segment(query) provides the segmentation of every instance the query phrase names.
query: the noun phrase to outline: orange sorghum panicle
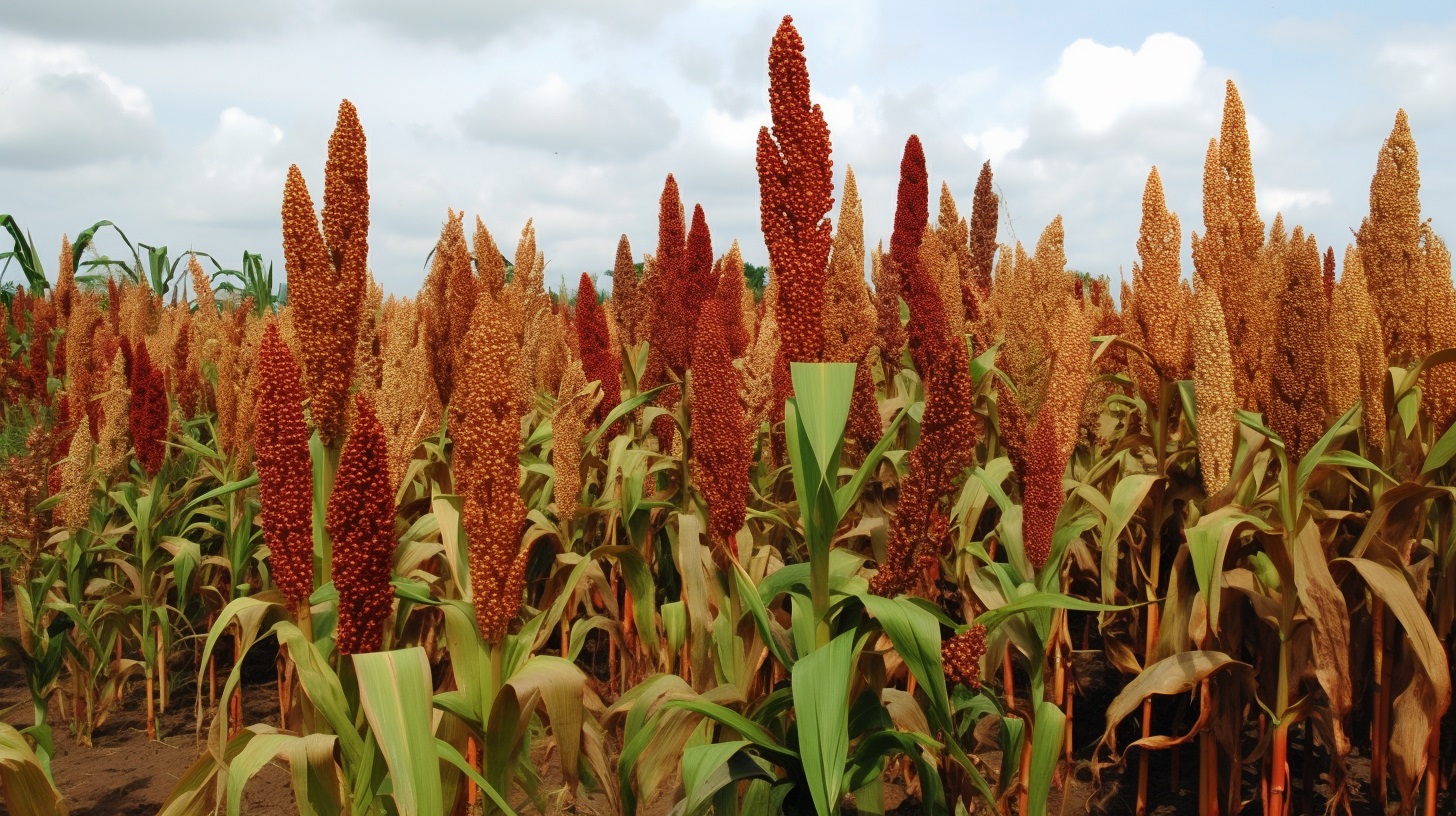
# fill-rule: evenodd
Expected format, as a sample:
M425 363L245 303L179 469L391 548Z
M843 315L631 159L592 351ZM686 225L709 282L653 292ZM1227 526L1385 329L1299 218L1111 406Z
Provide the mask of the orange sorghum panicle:
M519 493L522 420L526 409L514 385L521 352L514 328L518 320L508 299L481 294L461 351L457 396L450 408L454 444L453 463L457 491L462 497L472 588L478 625L487 643L500 643L521 605L528 551L521 546L521 534L527 511Z
M776 32L769 50L769 92L772 128L760 128L757 149L757 164L761 201L761 225L773 270L781 278L777 317L782 339L781 346L789 362L820 360L823 335L821 319L824 302L825 275L831 246L831 226L827 216L833 204L833 186L829 131L821 107L811 103L809 77L803 53L804 43L787 15ZM786 396L788 385L779 386L780 393Z
M498 296L505 284L506 266L504 257L481 218L477 216L472 244L477 283L477 288L482 289L494 296Z
M381 647L382 625L393 609L392 566L396 544L394 491L388 467L388 455L383 430L369 401L361 395L356 396L356 419L341 452L335 480L329 498L326 524L332 543L331 574L338 593L338 619L336 638L341 656L377 651Z
M621 356L610 340L607 323L591 277L583 272L579 282L574 327L580 352L581 364L587 381L599 381L603 395L592 414L592 422L599 425L621 402Z
M628 238L624 233L619 239L613 269L611 301L615 304L619 333L619 342L625 347L633 347L647 338L647 296L642 290L645 281L639 280Z
M986 653L985 630L983 626L973 624L966 632L954 636L943 642L941 654L944 672L947 680L952 684L962 684L974 690L981 686L981 660Z
M735 535L745 522L747 497L750 491L748 480L752 459L740 393L742 374L734 364L725 334L730 306L722 300L713 297L704 307L702 322L693 351L691 377L691 475L707 503L708 525L712 551L717 554L721 545L731 557L737 557ZM741 260L731 255L719 263L719 275L742 275Z
M259 375L256 408L256 465L262 514L260 521L269 551L273 581L297 609L304 608L314 588L313 565L313 472L303 411L303 394L298 366L291 351L281 338L276 323L270 322L259 345L257 364Z
M1305 237L1301 227L1296 227L1284 258L1285 288L1278 301L1278 326L1267 417L1270 428L1281 436L1292 463L1298 461L1323 434L1328 402L1326 350L1330 342L1328 308L1324 298L1320 255L1314 236Z

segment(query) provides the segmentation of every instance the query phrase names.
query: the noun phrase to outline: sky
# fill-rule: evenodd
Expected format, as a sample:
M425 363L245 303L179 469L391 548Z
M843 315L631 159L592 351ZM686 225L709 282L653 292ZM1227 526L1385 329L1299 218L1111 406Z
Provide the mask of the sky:
M320 205L326 146L341 98L356 104L368 142L371 201L370 266L388 293L412 294L419 288L448 207L481 217L507 255L532 217L552 288L611 267L619 235L626 233L638 258L655 250L658 203L665 176L674 173L687 207L702 203L718 255L737 239L748 262L765 264L754 157L757 130L769 123L767 51L780 18L790 13L805 42L813 98L824 108L831 134L837 195L847 165L857 174L868 241L889 240L900 154L911 132L925 143L932 184L947 183L966 214L981 163L990 159L1001 200L1000 241L1032 244L1053 216L1064 215L1069 267L1116 279L1134 264L1143 185L1155 165L1183 228L1186 276L1189 230L1201 231L1201 172L1209 139L1217 135L1226 79L1234 80L1247 107L1259 206L1268 221L1277 210L1340 252L1368 209L1369 179L1398 107L1406 109L1420 153L1423 210L1449 242L1456 219L1456 3L1329 2L1109 3L803 1L540 0L519 3L436 0L262 0L219 4L182 0L5 0L0 29L0 206L30 232L52 277L61 236L110 219L136 242L203 251L236 268L245 250L259 252L282 274L280 199L287 167L297 163ZM102 231L97 246L114 257L124 250L114 233Z

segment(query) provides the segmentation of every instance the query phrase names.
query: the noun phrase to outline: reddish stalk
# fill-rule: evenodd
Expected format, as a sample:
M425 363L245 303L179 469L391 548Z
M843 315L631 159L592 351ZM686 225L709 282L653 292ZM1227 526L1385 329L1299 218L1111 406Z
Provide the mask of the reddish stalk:
M1378 804L1383 811L1386 803L1386 777L1389 736L1389 688L1384 638L1385 620L1384 603L1378 596L1372 599L1374 675L1376 679L1375 696L1371 727L1371 783Z
M1144 816L1147 811L1150 755L1148 749L1142 749L1139 758L1138 785L1135 813L1139 816ZM1159 606L1150 604L1147 609L1147 626L1144 661L1146 665L1156 646L1159 624ZM1152 711L1152 699L1147 698L1143 700L1142 739L1151 737Z
M1275 728L1271 752L1268 809L1270 816L1284 816L1288 811L1288 744L1290 723L1287 718Z

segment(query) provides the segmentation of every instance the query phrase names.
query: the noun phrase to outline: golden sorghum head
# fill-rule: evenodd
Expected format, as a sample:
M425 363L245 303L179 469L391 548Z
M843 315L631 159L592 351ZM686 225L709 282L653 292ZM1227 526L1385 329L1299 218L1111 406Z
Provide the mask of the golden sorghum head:
M1330 361L1331 413L1340 415L1358 400L1363 400L1362 410L1367 442L1375 448L1382 448L1385 442L1386 416L1384 385L1388 373L1381 326L1368 290L1360 253L1354 246L1347 246L1343 261L1343 271L1331 297L1331 334L1333 342Z
M61 490L63 497L55 512L55 520L61 527L74 528L84 527L89 518L92 488L94 443L88 422L82 416L70 441L67 458L59 464L61 471Z
M385 318L382 328L382 359L381 392L390 398L380 402L377 413L385 430L390 459L390 470L398 487L408 476L409 466L420 443L438 430L441 408L436 385L431 375L429 352L420 306L413 299L391 300L385 305Z
M1317 244L1313 236L1305 237L1302 227L1296 227L1284 255L1284 290L1278 299L1278 318L1267 417L1270 428L1280 435L1292 462L1297 462L1324 433L1328 399L1326 351L1329 343L1329 312L1323 293L1321 262Z
M876 313L876 345L880 348L887 372L898 368L901 351L905 344L905 333L900 314L900 278L886 258L881 242L871 253L871 276L874 286L874 301Z
M1255 183L1245 110L1237 89L1231 79L1226 82L1226 95L1219 139L1220 160L1227 182L1229 209L1231 216L1237 225L1243 252L1248 253L1256 252L1263 243L1264 225L1258 214L1255 192Z
M647 325L650 320L648 313L649 305L646 293L642 289L646 280L639 280L628 237L624 234L619 237L613 268L611 300L615 304L620 344L631 348L647 338Z
M440 403L448 403L453 389L456 358L474 307L478 286L471 269L471 259L465 239L463 220L464 214L450 210L437 243L431 269L425 283L425 292L430 304L427 327L432 370Z
M583 370L582 360L570 361L562 376L552 420L553 440L552 462L555 474L553 486L557 517L562 520L574 519L580 510L579 499L583 485L582 474L582 440L588 431L587 424L596 400L596 388L590 385Z
M769 49L769 99L773 126L760 129L757 147L757 167L761 199L761 225L773 269L781 278L777 317L782 337L782 348L788 362L821 360L825 277L832 237L828 214L833 204L833 185L829 130L820 106L811 102L809 77L803 53L804 42L792 24L792 17L784 16Z
M505 285L506 270L504 257L482 220L477 215L473 239L474 258L478 287L494 295L498 295Z
M463 515L476 617L483 637L490 643L499 643L521 606L528 552L520 543L527 510L519 492L520 472L521 426L526 407L514 385L522 354L514 330L517 320L508 301L481 293L461 350L457 395L450 408L450 426L454 442L452 467L463 503Z
M1200 278L1195 290L1194 313L1191 342L1193 347L1195 392L1198 420L1198 449L1203 483L1208 496L1220 492L1226 485L1231 474L1238 426L1236 411L1240 406L1235 390L1233 364L1224 317L1216 290Z
M1155 166L1148 176L1142 203L1142 222L1137 245L1141 263L1133 268L1134 298L1129 318L1137 324L1147 349L1168 381L1187 379L1188 346L1187 323L1179 318L1185 313L1181 289L1181 233L1177 216L1166 208L1162 184ZM1157 393L1144 392L1145 399L1156 401Z
M216 320L218 316L218 310L214 291L210 279L195 254L189 254L188 265L188 271L192 282L194 299L197 305L197 314L202 321Z
M129 435L130 413L130 394L127 384L125 356L119 348L112 361L106 390L99 397L102 419L98 437L98 449L96 459L96 471L108 480L122 475L131 445Z

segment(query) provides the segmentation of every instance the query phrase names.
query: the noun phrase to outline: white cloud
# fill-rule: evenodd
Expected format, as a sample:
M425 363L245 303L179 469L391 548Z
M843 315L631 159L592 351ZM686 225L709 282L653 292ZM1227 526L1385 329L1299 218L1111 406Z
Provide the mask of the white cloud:
M532 26L556 26L560 24L604 26L615 34L641 33L652 29L656 23L682 5L672 0L536 0L529 2L500 2L496 0L417 0L403 4L395 0L338 0L335 9L344 17L362 20L411 39L449 42L463 49L473 50Z
M1294 210L1310 208L1333 203L1333 197L1329 189L1298 189L1264 186L1258 190L1257 204L1263 218L1270 219L1277 213L1284 213L1288 215Z
M1008 128L999 124L979 133L967 133L962 138L968 146L993 163L999 163L1006 155L1022 146L1028 137L1026 128Z
M7 4L3 27L47 37L93 40L143 42L164 42L193 39L230 39L259 32L279 30L286 12L298 6L285 0L253 0L231 3L199 2L195 0L130 0L124 4L109 0L66 0L62 2L20 2Z
M628 84L593 81L575 87L558 74L551 74L537 87L496 86L460 115L459 122L466 135L477 140L555 153L560 152L598 158L621 158L643 156L671 143L679 131L679 119L655 92Z
M13 40L0 48L0 95L6 114L0 118L0 164L23 168L51 170L149 154L159 146L160 136L146 92L100 69L79 49L72 47L46 47L34 42Z
M1189 96L1204 65L1203 52L1195 42L1177 34L1162 33L1149 36L1135 53L1123 47L1102 45L1090 39L1079 39L1063 50L1058 70L1045 82L1047 101L1070 110L1079 128L1091 132L1106 132L1126 113L1143 109L1175 106Z
M1456 85L1456 46L1447 38L1392 42L1380 50L1378 61L1399 80L1405 95L1423 99L1450 101L1452 88Z
M171 195L173 215L180 220L251 226L275 222L287 164L280 149L284 139L284 131L270 122L236 107L229 107L219 114L216 128L196 147L193 164L178 174L184 178Z

